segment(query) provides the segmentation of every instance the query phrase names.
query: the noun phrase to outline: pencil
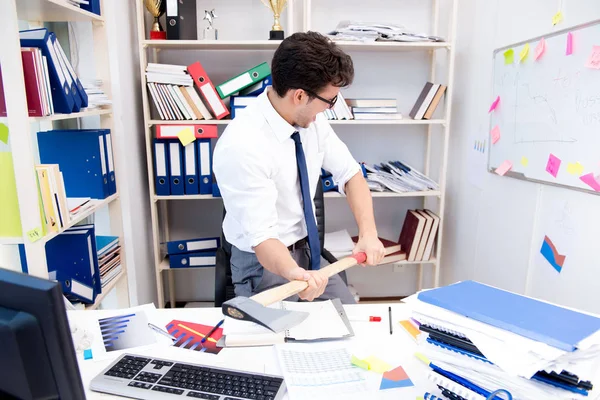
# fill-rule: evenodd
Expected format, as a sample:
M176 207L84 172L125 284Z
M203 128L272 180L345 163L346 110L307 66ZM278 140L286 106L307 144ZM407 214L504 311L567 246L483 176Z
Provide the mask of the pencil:
M216 325L202 338L201 343L205 343L208 338L223 324L224 320L222 320Z
M393 333L392 318L392 314L391 307L392 306L388 307L389 317L389 321L390 335L394 334Z

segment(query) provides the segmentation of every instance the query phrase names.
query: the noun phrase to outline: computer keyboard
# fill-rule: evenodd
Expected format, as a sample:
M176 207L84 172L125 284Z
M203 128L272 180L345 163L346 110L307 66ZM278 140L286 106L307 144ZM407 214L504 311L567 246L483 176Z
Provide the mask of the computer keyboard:
M128 354L124 354L93 379L90 384L91 390L137 399L159 400L164 399L193 398L211 400L238 400L242 399L263 400L278 400L282 398L285 392L285 383L281 377L265 374L253 374L245 372L196 364L182 363L171 360L143 357Z

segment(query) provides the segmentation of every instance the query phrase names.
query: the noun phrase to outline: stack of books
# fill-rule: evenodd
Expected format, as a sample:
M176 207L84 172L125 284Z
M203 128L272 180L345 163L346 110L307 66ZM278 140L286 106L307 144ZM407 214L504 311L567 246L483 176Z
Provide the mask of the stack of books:
M439 187L437 183L406 163L398 161L390 161L384 163L372 165L361 163L366 173L366 179L371 191L376 191L380 192L387 191L392 191L398 193L421 191L438 190Z
M430 82L427 82L421 92L412 109L409 114L410 117L417 120L426 119L431 119L437 107L443 96L447 87L443 85Z
M426 209L420 210L407 210L404 222L398 242L405 253L407 261L411 262L424 261L429 261L434 253L434 247L438 232L440 218L433 211Z
M120 249L119 238L115 236L96 236L96 242L97 254L100 277L101 287L103 288L118 276L122 269L120 254Z
M507 399L506 391L515 399L574 399L597 398L597 390L593 391L595 379L600 371L600 318L472 281L464 281L445 287L420 292L404 300L411 308L411 315L420 332L417 337L419 352L417 356L430 367L429 377L443 392L450 393L450 398L485 399L498 390L505 390L492 398Z
M396 99L388 98L378 99L360 98L358 99L347 99L346 103L351 109L354 119L359 120L378 120L399 119L403 118L402 114L397 111L397 103Z

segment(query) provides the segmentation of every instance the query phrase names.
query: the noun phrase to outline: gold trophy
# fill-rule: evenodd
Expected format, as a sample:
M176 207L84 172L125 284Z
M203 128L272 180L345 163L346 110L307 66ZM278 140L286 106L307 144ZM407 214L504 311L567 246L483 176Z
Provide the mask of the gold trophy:
M166 9L166 0L144 0L144 4L146 8L154 18L154 20L150 34L150 39L155 40L166 40L166 32L162 27L159 22L159 18L165 13Z
M274 16L274 24L270 33L269 40L284 40L284 32L279 19L282 12L284 10L288 0L261 0L265 6L266 6L273 12Z

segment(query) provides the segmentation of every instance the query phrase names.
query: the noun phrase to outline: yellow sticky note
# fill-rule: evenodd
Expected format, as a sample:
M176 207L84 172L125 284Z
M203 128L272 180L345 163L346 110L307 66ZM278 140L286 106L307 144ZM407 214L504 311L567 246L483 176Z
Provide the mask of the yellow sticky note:
M185 146L186 146L194 141L196 138L191 128L185 128L178 132L177 136L184 147Z
M383 373L388 371L392 369L394 367L393 366L378 358L374 356L369 356L362 361L367 362L369 366L369 370L371 370L378 373Z
M528 165L528 161L529 162L527 157L523 156L521 160L521 164L525 167L529 166Z
M529 53L529 49L530 49L529 43L526 43L519 55L519 61L522 62L526 59Z
M567 172L572 175L579 175L583 174L584 168L582 164L578 162L574 163L568 163L567 168Z
M5 142L3 143L8 144L9 131L7 126L3 123L0 123L0 141Z
M563 20L563 16L562 11L558 11L552 18L552 23L553 25L557 25L559 23Z
M33 243L39 240L43 237L43 232L41 227L37 227L37 228L31 230L27 232L27 235L30 241Z
M351 360L352 365L354 365L360 368L367 370L369 370L369 364L364 360L360 359L354 355L352 355Z
M427 365L431 364L430 363L430 361L424 354L420 353L415 353L415 356L420 360Z
M505 65L509 65L514 63L514 50L512 49L508 49L503 53L505 58Z

